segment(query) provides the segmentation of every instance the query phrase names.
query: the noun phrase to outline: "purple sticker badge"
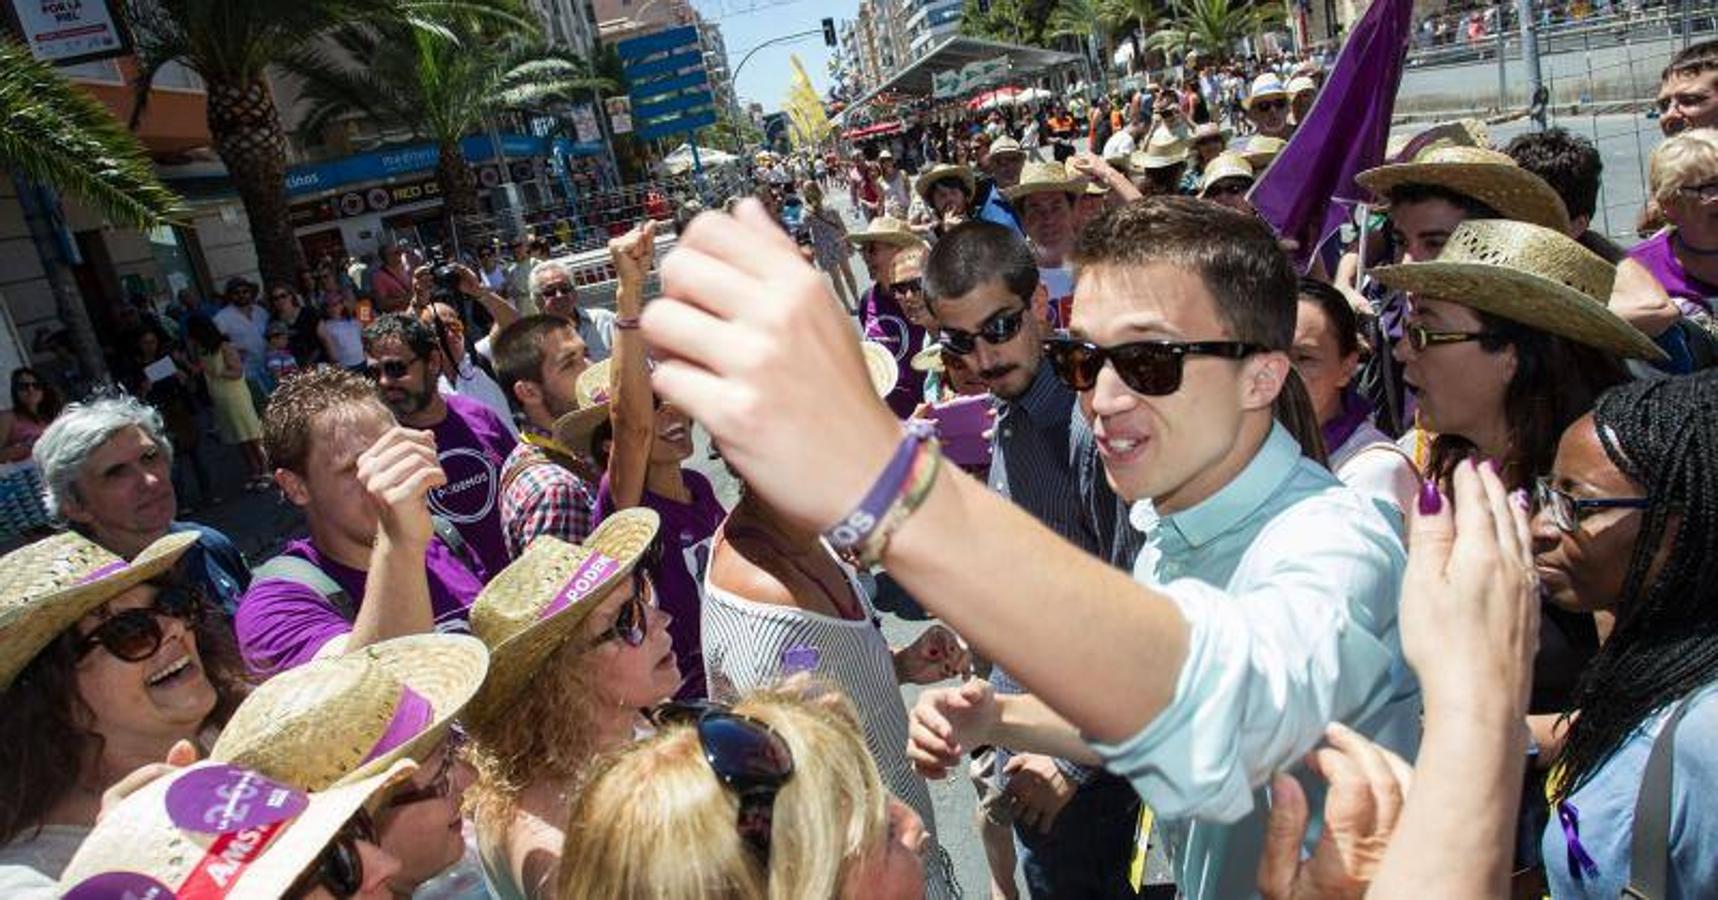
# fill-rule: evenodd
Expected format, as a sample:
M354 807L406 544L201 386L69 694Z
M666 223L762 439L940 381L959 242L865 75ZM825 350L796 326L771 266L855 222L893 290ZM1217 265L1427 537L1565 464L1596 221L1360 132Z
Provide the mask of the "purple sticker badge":
M618 561L600 553L592 553L576 570L559 593L538 614L538 620L548 619L561 611L590 596L593 591L618 571L621 565Z
M203 833L224 834L281 822L296 817L307 807L310 798L303 793L236 766L218 765L196 770L180 777L166 792L166 805L170 819L180 828Z
M820 660L820 652L817 647L802 645L797 645L784 649L781 655L781 667L783 676L800 672L809 672L816 669Z
M155 879L139 873L129 872L106 872L91 877L74 886L63 895L63 900L175 900L174 891Z

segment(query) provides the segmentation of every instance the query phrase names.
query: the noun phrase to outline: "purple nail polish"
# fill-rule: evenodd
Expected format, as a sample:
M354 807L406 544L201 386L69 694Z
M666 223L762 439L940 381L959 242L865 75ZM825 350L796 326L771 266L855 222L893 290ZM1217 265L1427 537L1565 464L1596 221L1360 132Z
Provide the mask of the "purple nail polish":
M1484 465L1495 475L1501 475L1500 465L1495 458L1489 458L1484 461Z
M1419 492L1418 507L1420 514L1429 516L1436 515L1442 511L1443 499L1435 481L1429 480L1422 484Z
M1531 503L1526 490L1518 489L1510 493L1510 499L1515 506L1524 511L1531 512Z

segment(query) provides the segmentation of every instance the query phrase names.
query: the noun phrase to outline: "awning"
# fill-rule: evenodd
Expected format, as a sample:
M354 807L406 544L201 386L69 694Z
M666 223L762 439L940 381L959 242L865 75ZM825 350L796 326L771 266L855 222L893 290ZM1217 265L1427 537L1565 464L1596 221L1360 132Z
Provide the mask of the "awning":
M848 111L861 107L878 95L887 92L897 92L916 97L931 97L933 92L933 74L940 72L956 71L971 63L993 59L999 56L1007 57L1009 65L1006 75L1009 80L1040 74L1055 67L1078 64L1083 60L1079 55L1036 47L1009 44L960 35L954 35L947 38L907 67L851 105Z
M902 124L897 119L851 130L844 133L843 137L848 140L862 140L897 133L903 130Z

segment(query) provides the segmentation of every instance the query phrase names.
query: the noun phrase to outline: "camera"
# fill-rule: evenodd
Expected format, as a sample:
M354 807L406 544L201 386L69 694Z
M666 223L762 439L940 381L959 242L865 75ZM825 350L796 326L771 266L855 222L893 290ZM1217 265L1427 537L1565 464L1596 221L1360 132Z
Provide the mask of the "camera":
M432 296L433 301L454 304L460 293L460 273L458 267L449 261L444 247L436 246L428 249L428 260L432 268L432 277L433 281Z

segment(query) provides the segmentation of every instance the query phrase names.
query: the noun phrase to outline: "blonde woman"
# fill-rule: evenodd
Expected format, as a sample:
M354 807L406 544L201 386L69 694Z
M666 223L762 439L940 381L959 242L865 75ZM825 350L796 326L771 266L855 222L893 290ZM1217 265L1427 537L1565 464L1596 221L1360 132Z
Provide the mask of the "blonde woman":
M714 897L920 900L925 889L920 853L927 837L915 813L884 788L852 708L839 693L812 688L803 679L751 695L730 710L717 704L669 705L656 714L662 728L655 736L600 765L574 803L568 824L558 894L561 899L643 897L673 900Z
M1618 267L1610 303L1611 309L1653 338L1673 358L1669 368L1679 373L1712 365L1718 355L1718 320L1714 320L1713 298L1718 296L1718 129L1702 128L1683 132L1663 142L1651 155L1649 182L1652 198L1670 225L1631 249Z
M809 229L817 266L829 275L840 300L849 311L855 310L859 293L850 264L851 247L847 239L848 230L839 211L825 206L822 189L815 180L805 180L801 186L801 193L806 205L806 224Z
M638 565L654 544L659 521L652 510L633 509L615 513L580 546L541 536L485 589L472 608L471 630L491 648L491 668L483 689L468 707L467 724L472 743L467 754L478 776L467 794L467 808L475 823L480 861L492 896L512 900L553 897L569 800L586 766L598 755L622 748L650 730L640 711L670 698L682 681L668 632L669 616L655 607L653 590Z

